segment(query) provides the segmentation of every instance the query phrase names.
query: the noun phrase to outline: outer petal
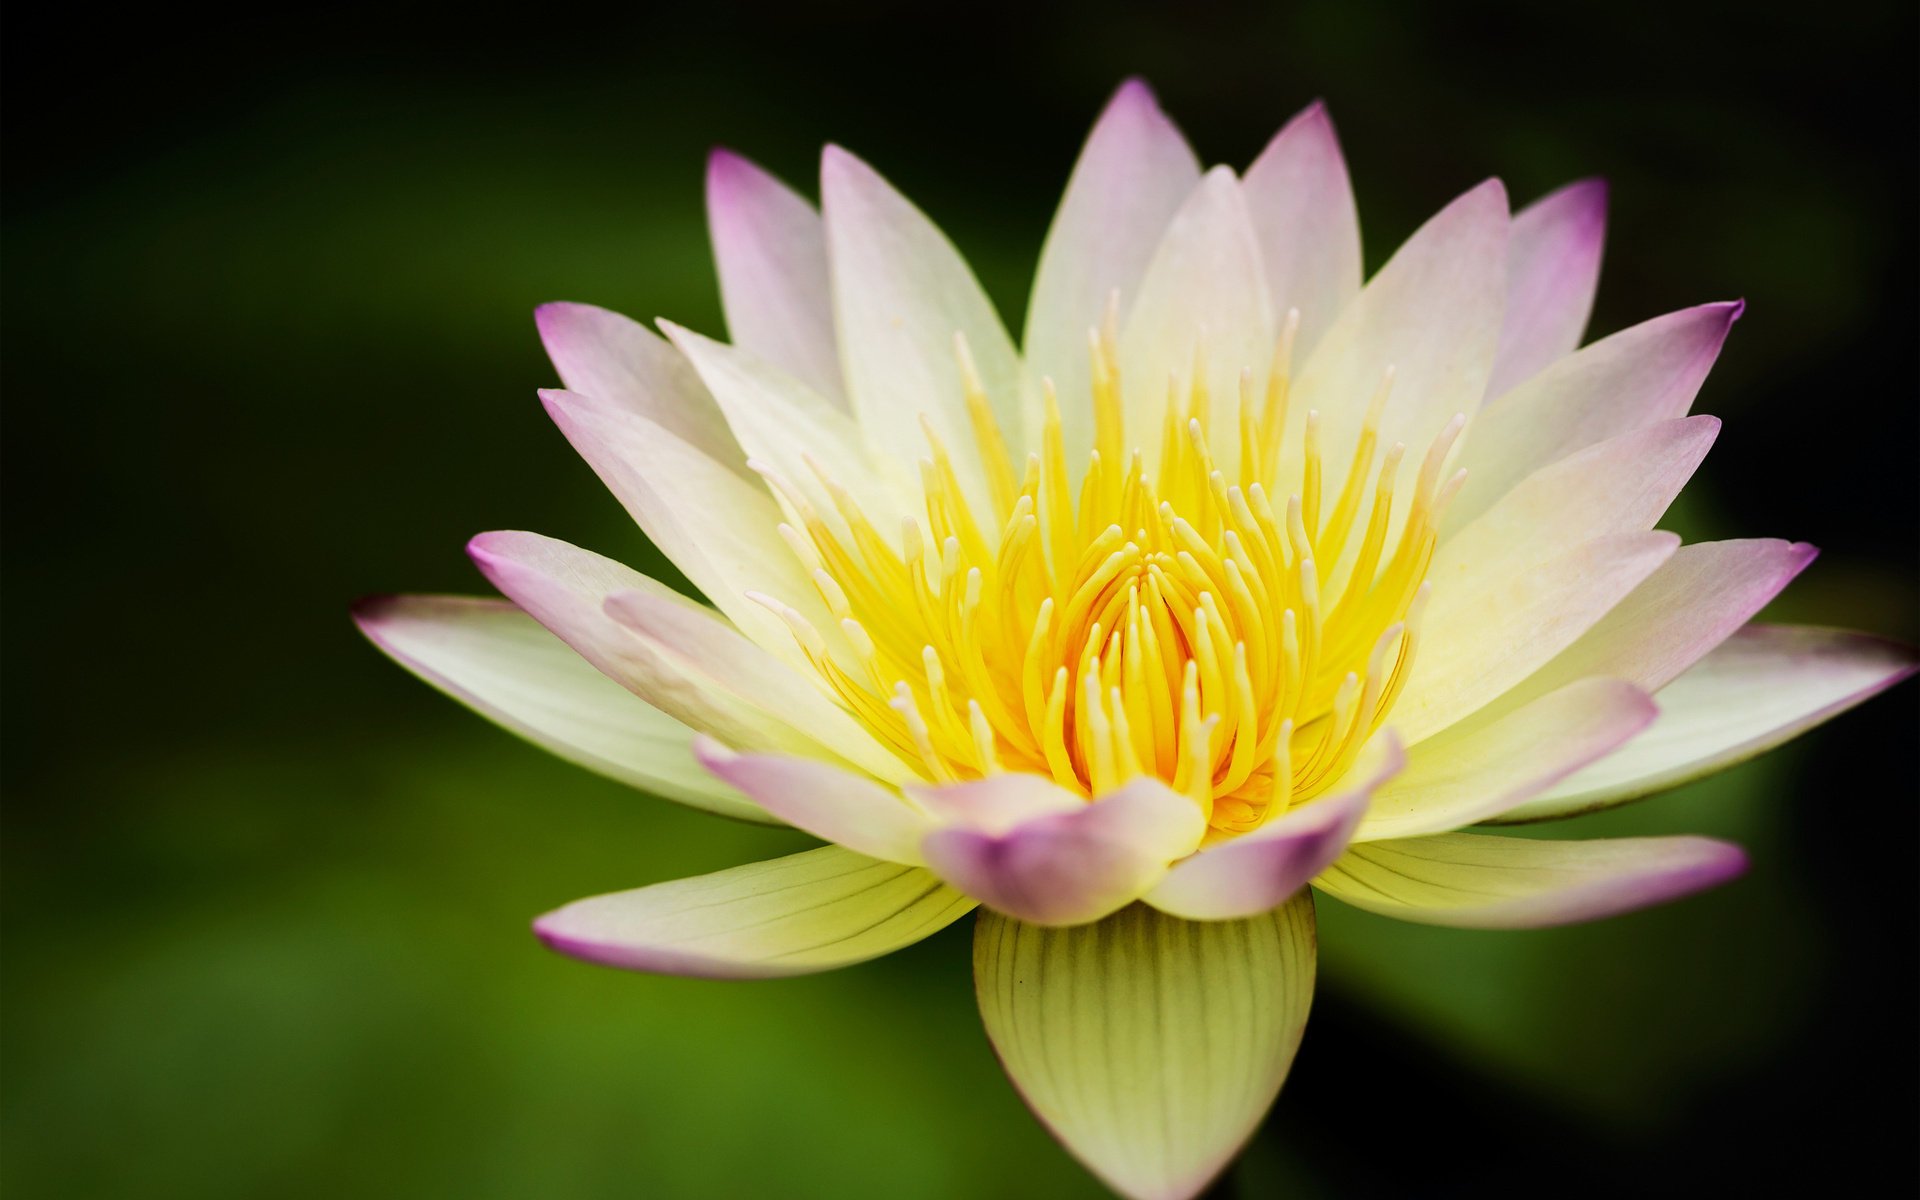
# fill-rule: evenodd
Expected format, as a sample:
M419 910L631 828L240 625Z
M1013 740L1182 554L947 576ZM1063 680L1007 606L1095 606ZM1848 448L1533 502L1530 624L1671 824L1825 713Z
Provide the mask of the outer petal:
M1304 890L1286 907L1242 921L1190 923L1138 904L1090 927L1048 928L985 911L976 925L974 962L976 993L987 1032L1005 1069L1035 1114L1076 1157L1113 1189L1132 1200L1188 1200L1228 1164L1271 1105L1297 1051L1312 997L1317 952L1311 896Z
M954 344L955 332L964 335L1008 447L1018 454L1023 426L1021 369L1016 351L987 297L955 248L925 216L864 163L846 151L830 145L822 159L822 192L840 354L851 404L873 450L902 472L929 454L923 416L953 456L956 471L976 511L987 512L987 487L968 412Z
M1419 744L1406 770L1382 786L1354 838L1362 842L1426 835L1459 829L1513 808L1626 742L1656 719L1657 709L1647 693L1622 680L1590 679L1576 682L1515 711L1488 720L1484 715L1466 720Z
M993 909L1039 924L1066 925L1099 920L1139 897L1165 874L1169 862L1192 851L1204 830L1204 820L1195 803L1152 778L1141 778L1091 803L1031 817L1007 827L998 819L983 825L952 825L929 832L920 847L926 863L937 874ZM984 782L989 785L1012 776L995 776Z
M536 324L548 353L567 388L653 422L707 456L741 474L746 474L742 457L724 418L684 358L654 332L623 315L583 303L550 303L535 309Z
M1314 883L1319 890L1367 911L1419 923L1478 928L1534 928L1598 919L1669 901L1724 882L1744 871L1747 859L1738 846L1702 837L1672 837L1557 841L1454 833L1357 845Z
M1171 218L1198 181L1201 173L1193 152L1141 80L1123 82L1099 118L1076 165L1046 239L1029 302L1023 346L1029 369L1054 381L1061 397L1063 438L1068 464L1083 464L1092 446L1088 330L1100 324L1110 296L1117 291L1128 306ZM1037 444L1036 431L1028 430L1030 444Z
M1175 865L1164 880L1145 896L1145 902L1175 916L1193 920L1217 920L1247 917L1276 909L1342 854L1378 788L1404 766L1406 756L1390 732L1371 753L1374 761L1348 775L1345 788L1276 817L1253 832L1208 847Z
M901 794L863 777L812 759L773 755L737 755L707 737L695 741L695 755L705 768L755 799L770 812L803 831L875 858L910 865L921 865L919 844L932 822Z
M1260 259L1261 253L1241 189L1231 170L1220 166L1208 172L1176 213L1153 257L1122 330L1121 349L1128 445L1142 447L1150 463L1156 461L1170 376L1190 384L1199 348L1204 350L1213 430L1237 429L1240 373L1248 367L1259 373L1270 361L1277 328Z
M1475 424L1458 459L1468 478L1447 512L1447 529L1460 529L1502 497L1529 474L1582 449L1652 424L1686 415L1743 306L1736 302L1704 305L1661 316L1605 338L1557 362L1490 404Z
M1773 539L1747 539L1684 545L1580 639L1496 703L1503 713L1580 679L1599 675L1628 681L1650 692L1658 691L1743 626L1811 562L1818 552L1810 545Z
M1500 697L1580 637L1675 553L1680 539L1669 532L1648 532L1604 536L1490 583L1459 576L1454 587L1441 586L1448 577L1434 571L1436 581L1412 675L1393 712L1394 725L1413 745Z
M815 207L782 182L747 159L721 148L709 156L706 183L707 212L728 330L734 343L787 371L844 411L841 376L835 343L825 233Z
M710 978L764 978L813 973L872 959L924 939L973 909L974 903L918 868L876 861L839 847L822 848L705 875L577 901L535 920L534 931L550 948L590 962L627 969Z
M1456 413L1474 414L1485 392L1501 327L1506 287L1505 249L1509 224L1504 187L1491 179L1459 197L1415 232L1338 318L1310 356L1295 383L1289 409L1297 426L1308 410L1318 410L1329 463L1345 463L1352 453L1369 403L1389 366L1395 370L1392 390L1380 423L1380 445L1404 442L1416 461ZM1290 428L1278 479L1300 478L1300 432ZM1329 477L1324 486L1331 495L1341 480Z
M557 425L658 548L746 635L784 661L803 666L805 660L783 619L748 597L753 592L768 594L794 607L820 631L837 631L801 565L777 533L783 517L770 494L756 482L749 482L653 422L611 411L593 399L569 392L549 391L541 395Z
M1246 171L1243 187L1262 254L1274 312L1283 316L1292 308L1301 312L1296 344L1299 353L1307 355L1362 286L1362 256L1357 213L1343 155L1324 105L1317 101L1288 122Z
M1738 632L1656 695L1661 716L1649 729L1614 754L1577 773L1539 799L1504 814L1502 822L1554 819L1636 800L1746 761L1816 726L1912 675L1917 668L1914 649L1867 635L1836 630L1755 625Z
M1515 214L1511 229L1507 314L1488 396L1496 397L1577 348L1591 311L1598 280L1606 224L1607 186L1601 179L1575 181Z
M414 674L509 730L570 761L630 785L702 809L745 820L778 823L759 808L699 769L688 750L694 731L644 703L599 672L531 618L506 601L457 597L412 596L371 598L355 606L355 622L370 640Z

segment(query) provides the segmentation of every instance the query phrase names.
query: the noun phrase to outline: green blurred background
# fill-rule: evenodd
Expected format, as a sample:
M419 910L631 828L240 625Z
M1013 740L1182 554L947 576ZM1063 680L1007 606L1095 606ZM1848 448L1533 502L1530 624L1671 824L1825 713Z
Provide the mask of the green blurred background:
M1687 304L1744 295L1751 304L1700 404L1728 426L1671 524L1689 535L1800 537L1826 551L1774 615L1914 637L1915 20L1911 4L1703 5L1078 4L924 9L878 3L445 9L402 1L271 10L9 6L5 19L4 279L5 695L0 1184L14 1197L1078 1197L1098 1192L1027 1116L994 1064L971 1006L966 923L893 958L830 976L746 985L653 978L591 968L540 950L525 922L558 902L798 849L800 836L702 818L551 760L427 691L359 641L346 605L371 591L484 591L460 549L480 529L536 528L657 570L659 561L541 415L533 389L553 382L528 315L538 301L573 298L721 332L700 207L704 151L726 142L807 187L823 140L853 146L947 225L1017 329L1028 271L1079 139L1120 77L1144 73L1208 159L1244 163L1290 112L1323 95L1344 133L1373 264L1451 195L1496 172L1522 202L1582 173L1611 178L1615 211L1594 333ZM1915 690L1911 685L1775 756L1567 832L1712 832L1753 848L1751 876L1713 895L1592 927L1509 935L1406 928L1323 902L1324 985L1291 1084L1223 1195L1667 1195L1816 1183L1827 1193L1908 1191L1917 1109Z

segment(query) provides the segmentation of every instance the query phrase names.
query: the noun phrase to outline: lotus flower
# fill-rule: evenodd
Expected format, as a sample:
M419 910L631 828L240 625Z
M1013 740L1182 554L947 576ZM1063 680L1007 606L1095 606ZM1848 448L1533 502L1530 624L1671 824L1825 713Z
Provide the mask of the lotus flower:
M734 818L791 825L832 844L776 860L574 902L535 923L548 946L598 964L709 977L767 977L837 968L906 946L976 910L974 976L987 1034L1030 1108L1092 1172L1128 1197L1189 1197L1225 1167L1274 1100L1304 1030L1315 977L1315 893L1408 921L1496 929L1599 918L1708 888L1742 871L1739 848L1697 836L1560 841L1504 836L1478 827L1558 818L1631 801L1760 754L1911 673L1910 652L1863 634L1747 623L1815 557L1808 545L1761 539L1692 544L1653 528L1714 441L1720 422L1688 411L1742 304L1715 303L1668 313L1578 349L1599 272L1606 189L1580 181L1511 215L1499 181L1473 187L1424 224L1364 286L1355 208L1333 126L1318 104L1292 119L1244 174L1201 167L1143 84L1125 84L1094 128L1046 239L1019 348L949 240L869 166L839 147L824 152L820 209L733 153L713 154L706 185L730 345L662 320L664 338L615 313L572 303L541 307L537 324L567 389L541 393L561 431L711 608L597 554L530 532L483 533L468 549L507 601L419 596L368 601L356 615L371 640L423 679L552 752L653 793Z

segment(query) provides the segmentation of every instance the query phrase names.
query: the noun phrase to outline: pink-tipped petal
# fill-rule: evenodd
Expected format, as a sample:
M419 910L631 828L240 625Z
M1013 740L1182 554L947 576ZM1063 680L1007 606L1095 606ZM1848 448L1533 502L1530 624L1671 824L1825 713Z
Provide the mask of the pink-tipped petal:
M909 466L929 454L923 420L944 443L966 495L977 511L987 511L988 487L967 407L955 346L956 333L963 336L995 417L1012 453L1024 457L1023 375L1018 355L994 308L959 253L930 220L864 162L839 147L828 146L821 163L822 196L839 346L851 408L873 448L885 459Z
M1156 780L1143 777L1093 802L1032 817L1008 826L998 811L987 814L984 826L948 825L929 832L920 846L926 863L936 874L995 910L1038 924L1065 925L1097 921L1139 897L1164 874L1169 863L1194 849L1205 823L1195 803ZM994 776L989 783L1012 777Z
M843 412L845 407L833 322L825 233L819 214L805 198L743 156L718 148L709 157L706 182L707 212L726 321L733 342L793 375Z
M1915 649L1869 635L1830 629L1752 625L1733 635L1655 695L1661 714L1649 729L1617 751L1571 777L1535 801L1503 814L1502 821L1521 822L1553 819L1609 807L1653 795L1751 759L1815 727L1915 674Z
M1743 873L1748 860L1740 847L1711 839L1691 836L1570 841L1551 841L1451 832L1437 836L1357 844L1314 883L1317 890L1362 909L1416 923L1475 928L1506 929L1548 927L1598 919L1670 901L1723 883Z
M1092 445L1092 405L1082 401L1089 393L1089 330L1100 325L1110 297L1117 292L1124 308L1133 303L1143 274L1171 218L1199 180L1200 169L1192 151L1143 82L1130 79L1119 88L1095 125L1075 167L1043 248L1029 303L1023 346L1030 370L1053 380L1060 394L1064 451L1069 464L1083 464Z
M1608 190L1603 180L1591 179L1572 183L1519 211L1513 218L1508 263L1509 282L1506 317L1488 396L1496 397L1577 348L1591 312L1599 274L1605 234Z
M651 421L714 460L744 475L744 461L723 416L685 359L657 334L622 314L585 304L554 302L536 308L535 319L542 341L566 388Z
M974 946L975 990L986 1031L1008 1075L1031 1109L1065 1147L1111 1188L1130 1200L1189 1200L1218 1175L1256 1128L1281 1088L1301 1039L1313 993L1317 951L1311 894L1303 890L1286 906L1242 921L1189 922L1136 904L1095 925L1060 928L1029 924L988 910L977 922Z
M1352 770L1335 791L1269 820L1256 830L1202 850L1172 867L1166 878L1144 897L1146 903L1183 919L1212 921L1243 918L1276 909L1340 856L1365 815L1378 788L1405 766L1405 753L1390 732L1369 752L1370 760Z
M1296 345L1299 354L1308 355L1334 320L1359 292L1362 281L1361 242L1356 208L1344 160L1334 128L1323 104L1317 101L1288 122L1246 171L1243 188L1261 250L1275 314L1285 315L1291 308L1300 311Z
M877 859L920 866L919 842L930 826L929 819L899 794L865 777L814 759L774 755L735 754L706 737L695 742L694 753L704 767L760 803L766 810L805 832Z
M1659 423L1588 448L1532 475L1460 533L1440 545L1427 576L1434 594L1424 620L1422 649L1392 719L1412 744L1491 702L1571 645L1673 554L1678 539L1646 532L1661 516L1706 454L1720 427L1715 417L1697 416ZM1667 537L1665 546L1648 539Z
M354 608L354 620L370 641L415 675L494 722L562 758L629 785L690 806L744 820L773 823L778 821L701 769L688 750L695 731L629 693L508 601L464 597L404 596L365 600Z
M1581 678L1606 677L1626 680L1651 693L1663 688L1747 623L1818 556L1814 546L1775 539L1745 539L1684 545L1581 638L1497 702L1503 711L1529 702Z
M1686 416L1743 305L1736 302L1703 305L1660 316L1598 341L1559 361L1490 404L1474 425L1458 460L1468 477L1447 512L1446 530L1458 530L1495 503L1530 474L1583 449L1658 422Z
M1487 710L1421 743L1411 755L1407 769L1380 788L1353 840L1363 842L1422 836L1459 829L1513 809L1628 741L1654 721L1658 711L1646 692L1628 682L1611 679L1583 679L1510 712L1492 714Z
M633 970L718 979L771 978L824 971L878 957L928 937L974 908L974 903L918 868L877 861L835 845L701 876L578 900L535 920L534 933L553 950L597 964Z

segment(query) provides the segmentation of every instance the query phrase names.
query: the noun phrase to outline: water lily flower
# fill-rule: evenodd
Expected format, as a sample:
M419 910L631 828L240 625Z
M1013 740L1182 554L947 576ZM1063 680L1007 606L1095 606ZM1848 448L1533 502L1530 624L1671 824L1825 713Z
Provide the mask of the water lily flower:
M587 550L529 532L482 533L468 550L506 600L418 596L371 600L356 615L371 640L431 684L554 753L655 794L734 818L790 825L831 844L775 860L578 901L538 919L538 937L565 954L616 967L724 978L783 976L852 964L914 943L975 910L974 983L989 1039L1032 1111L1087 1168L1127 1197L1190 1197L1225 1167L1275 1099L1303 1032L1315 980L1315 894L1408 921L1481 928L1539 927L1603 917L1715 886L1743 870L1741 849L1699 836L1545 841L1486 829L1617 806L1754 757L1912 673L1911 652L1865 634L1748 623L1815 555L1808 545L1761 538L1687 545L1654 527L1713 443L1720 422L1688 411L1742 305L1704 303L1580 346L1599 272L1606 191L1577 182L1511 215L1499 181L1476 185L1426 222L1364 283L1356 211L1333 125L1317 103L1290 121L1244 173L1202 168L1145 86L1128 82L1096 123L1047 236L1018 345L950 241L869 166L838 146L822 158L820 208L733 153L713 154L706 188L730 344L662 320L659 333L586 304L543 306L537 324L566 388L540 394L566 437L708 605Z

